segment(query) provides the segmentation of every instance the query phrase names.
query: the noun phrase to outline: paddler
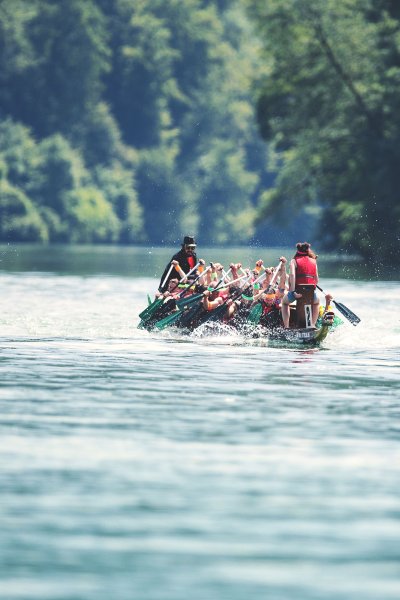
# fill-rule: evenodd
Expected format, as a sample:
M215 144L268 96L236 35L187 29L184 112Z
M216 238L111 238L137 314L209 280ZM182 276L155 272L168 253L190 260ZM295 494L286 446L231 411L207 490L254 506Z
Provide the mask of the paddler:
M193 236L186 235L184 237L181 249L173 256L167 265L161 278L160 283L158 288L159 292L163 292L167 290L169 280L178 277L179 280L182 279L182 273L185 274L189 273L197 264L196 247L196 243Z
M286 257L282 256L279 259L280 263L280 267L277 275L279 279L278 280L277 288L269 285L273 275L273 268L264 268L266 276L263 285L263 289L258 293L254 295L254 302L260 301L263 311L259 323L263 326L269 328L273 328L282 326L281 309L281 302L285 294L286 278L286 265L287 261Z
M169 280L168 285L168 289L161 295L165 298L172 298L177 299L182 291L179 287L179 281L177 278L173 278Z
M202 298L203 307L206 311L210 311L214 310L220 306L225 303L230 306L231 302L229 300L227 301L229 294L229 288L222 288L214 289L218 285L217 281L213 281L203 293L203 300Z
M314 289L314 293L312 305L312 326L315 326L319 312L319 300L315 290L318 282L317 256L311 249L311 244L307 242L303 242L296 245L296 253L290 263L289 280L289 291L284 297L282 301L282 315L283 323L285 328L289 328L290 310L290 304L303 295L295 289L300 285L312 285Z

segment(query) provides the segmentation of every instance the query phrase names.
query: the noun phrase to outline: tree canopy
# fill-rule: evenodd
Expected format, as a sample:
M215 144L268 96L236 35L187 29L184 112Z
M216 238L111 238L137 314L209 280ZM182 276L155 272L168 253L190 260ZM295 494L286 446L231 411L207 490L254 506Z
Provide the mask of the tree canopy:
M249 242L256 232L267 245L309 236L319 222L320 241L325 247L360 253L366 257L398 261L399 220L400 50L400 7L392 0L116 0L0 0L0 240L174 244L184 232L197 233L201 242L225 244Z
M397 3L387 0L279 0L268 1L249 0L249 9L263 42L263 54L269 71L259 85L258 116L261 133L270 143L276 158L277 174L275 186L263 193L261 215L271 215L290 208L295 211L306 206L316 207L321 215L321 237L326 246L358 252L369 258L398 262L400 210L399 194L400 186L400 115L399 111L400 55L400 8Z
M199 231L204 242L247 241L254 231L253 220L258 196L258 184L265 177L267 148L259 139L251 96L251 85L257 62L256 53L258 46L241 2L230 3L206 0L1 0L0 5L0 125L3 133L0 149L4 181L25 195L29 202L20 204L40 226L32 234L32 239L56 241L80 241L174 243L184 230ZM1 233L2 239L20 239L17 219Z

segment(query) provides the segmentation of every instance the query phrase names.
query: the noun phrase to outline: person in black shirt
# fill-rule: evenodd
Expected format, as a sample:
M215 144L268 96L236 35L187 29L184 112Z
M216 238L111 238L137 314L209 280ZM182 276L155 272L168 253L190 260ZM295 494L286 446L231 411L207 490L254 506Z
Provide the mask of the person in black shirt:
M159 292L164 292L168 287L168 282L172 279L178 277L179 281L182 278L180 272L174 268L170 271L168 278L167 277L172 261L177 261L180 267L186 275L197 263L196 244L194 237L190 236L185 236L183 240L182 247L171 259L167 265L162 275L158 289Z

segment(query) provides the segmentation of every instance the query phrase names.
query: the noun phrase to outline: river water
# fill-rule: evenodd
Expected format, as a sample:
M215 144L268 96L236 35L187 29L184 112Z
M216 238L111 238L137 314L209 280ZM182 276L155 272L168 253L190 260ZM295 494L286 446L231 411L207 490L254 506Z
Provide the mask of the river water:
M320 265L321 284L363 319L358 328L346 323L329 336L321 349L302 350L252 345L237 336L185 338L169 331L153 335L136 329L138 314L146 304L146 294L155 292L158 276L171 253L164 250L115 248L43 248L10 246L0 248L0 596L2 600L393 600L400 598L400 462L399 281L353 280L358 265L327 260ZM208 260L249 260L266 257L266 263L277 264L280 251L238 250L206 252Z

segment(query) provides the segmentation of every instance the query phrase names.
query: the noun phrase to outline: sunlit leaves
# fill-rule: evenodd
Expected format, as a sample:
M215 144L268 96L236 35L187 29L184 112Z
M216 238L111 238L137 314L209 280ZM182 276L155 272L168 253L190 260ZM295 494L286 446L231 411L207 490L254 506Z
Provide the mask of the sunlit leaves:
M376 259L378 246L380 257L391 256L391 242L398 234L398 211L400 182L398 141L400 130L399 104L400 90L399 16L386 0L377 4L369 0L272 0L268 2L248 0L249 8L263 40L265 57L271 68L260 87L258 114L261 132L278 152L276 189L262 196L261 215L273 214L285 207L294 210L309 205L320 205L325 211L322 220L322 239L334 247L338 245Z

